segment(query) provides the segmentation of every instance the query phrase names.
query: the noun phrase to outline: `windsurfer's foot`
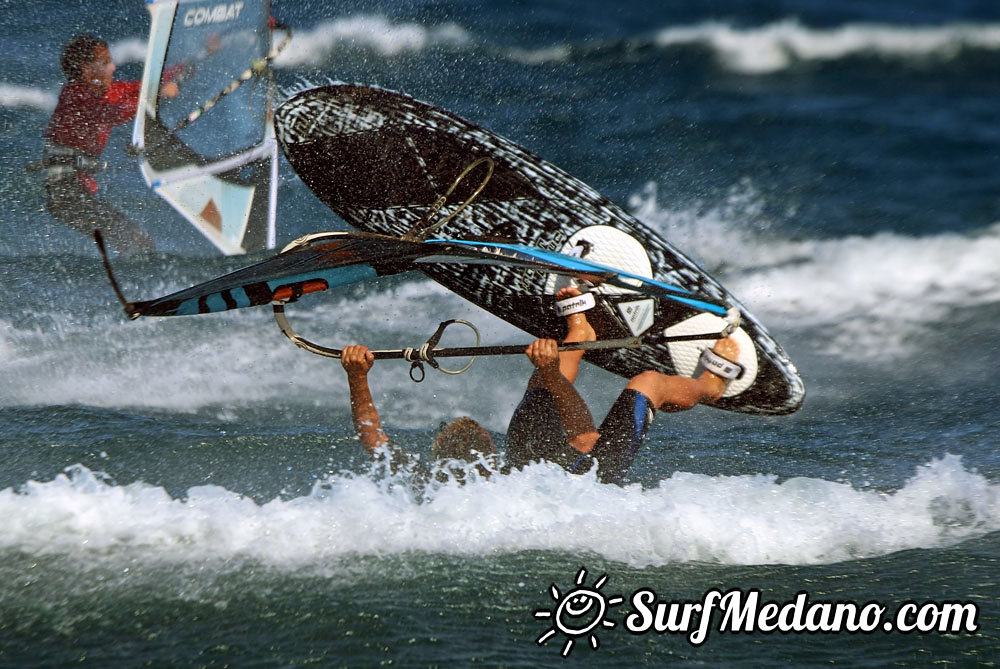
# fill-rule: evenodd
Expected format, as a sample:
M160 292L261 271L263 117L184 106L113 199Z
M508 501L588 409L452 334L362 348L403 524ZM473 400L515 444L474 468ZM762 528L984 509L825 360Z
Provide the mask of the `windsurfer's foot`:
M673 412L689 410L700 403L710 403L719 400L725 392L729 381L725 377L710 371L704 371L695 378L664 374L658 371L648 370L632 378L626 388L640 392L646 396L657 410L665 412ZM738 360L739 345L729 337L717 341L712 350L719 356L731 361Z
M561 310L566 307L575 312L566 315L567 333L563 340L565 344L596 341L596 333L586 318L586 310L594 305L593 296L588 295L586 300L581 298L582 294L580 290L573 286L568 286L558 291L556 295L557 301L566 301L579 302L579 304L557 306L561 314L566 312ZM559 368L562 376L571 383L575 382L584 353L583 351L564 351L559 354Z
M587 319L585 310L580 312L573 313L566 316L567 332L564 342L569 343L592 341L596 340L596 333ZM557 300L564 300L579 296L582 294L580 290L574 286L567 286L558 291L556 295Z
M712 402L721 398L730 380L707 369L698 378L705 386L705 402ZM738 362L740 351L739 345L732 337L726 337L717 340L712 349L714 353L731 362Z

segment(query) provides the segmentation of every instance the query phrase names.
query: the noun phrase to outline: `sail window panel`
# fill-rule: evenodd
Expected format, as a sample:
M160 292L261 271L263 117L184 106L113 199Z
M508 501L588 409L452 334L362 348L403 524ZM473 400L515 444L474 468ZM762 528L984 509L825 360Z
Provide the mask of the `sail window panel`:
M161 96L157 101L157 118L165 129L188 123L174 134L205 162L225 158L260 144L264 140L270 106L267 82L257 75L218 99L212 108L205 109L205 105L267 56L269 35L267 3L241 2L214 4L210 7L214 13L205 13L203 2L181 3L177 7L164 65L164 72L180 74L179 94L171 99ZM186 122L187 117L203 109L194 121Z

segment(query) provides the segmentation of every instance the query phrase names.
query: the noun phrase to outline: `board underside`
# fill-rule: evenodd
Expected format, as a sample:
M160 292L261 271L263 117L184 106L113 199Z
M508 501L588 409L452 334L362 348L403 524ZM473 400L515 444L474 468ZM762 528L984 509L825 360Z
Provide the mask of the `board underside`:
M349 224L365 231L398 236L433 225L468 205L429 236L516 242L581 257L684 288L704 299L740 309L743 321L736 336L746 371L713 406L732 411L755 414L787 414L800 408L805 388L792 362L761 324L713 278L635 218L585 184L515 144L449 112L401 94L377 88L346 84L307 89L292 96L278 108L274 123L283 152L301 179L321 200ZM676 302L608 286L595 288L598 305L587 314L600 339L642 335L646 347L587 352L586 360L627 379L648 369L689 376L699 373L699 351L714 342L712 338L690 342L666 342L668 336L682 334L718 335L724 324L722 318ZM429 276L465 298L535 336L561 338L565 327L553 308L553 294L565 283L550 274L500 267L446 266L423 269ZM480 157L492 160L471 167Z

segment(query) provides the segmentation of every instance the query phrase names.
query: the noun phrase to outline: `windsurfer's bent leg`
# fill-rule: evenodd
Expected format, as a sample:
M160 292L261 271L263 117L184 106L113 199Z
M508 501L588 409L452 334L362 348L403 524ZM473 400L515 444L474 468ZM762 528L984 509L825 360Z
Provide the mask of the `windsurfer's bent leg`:
M46 184L47 198L46 205L51 216L73 230L88 236L99 228L110 245L120 252L155 251L155 245L152 239L132 221L108 202L92 195L76 184L74 178L56 180Z

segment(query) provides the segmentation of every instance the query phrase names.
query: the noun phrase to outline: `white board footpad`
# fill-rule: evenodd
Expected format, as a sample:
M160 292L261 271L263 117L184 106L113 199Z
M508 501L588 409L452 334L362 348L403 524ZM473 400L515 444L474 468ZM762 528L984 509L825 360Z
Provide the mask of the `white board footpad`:
M744 371L740 377L729 381L722 397L727 398L736 396L751 387L756 379L759 367L755 343L743 328L738 328L729 335L739 345L739 355L737 361ZM703 351L714 346L716 339L670 342L668 346L677 374L689 377L698 377L706 368L702 356ZM665 329L663 334L667 336L680 335L688 335L711 332L722 332L730 323L713 314L701 313L686 319Z

